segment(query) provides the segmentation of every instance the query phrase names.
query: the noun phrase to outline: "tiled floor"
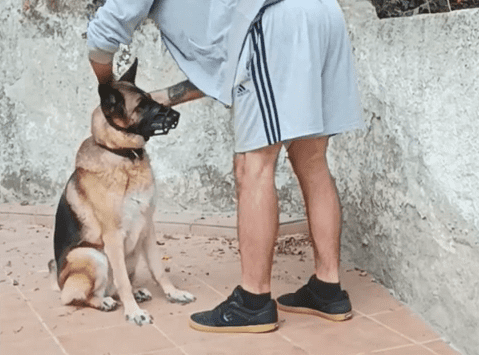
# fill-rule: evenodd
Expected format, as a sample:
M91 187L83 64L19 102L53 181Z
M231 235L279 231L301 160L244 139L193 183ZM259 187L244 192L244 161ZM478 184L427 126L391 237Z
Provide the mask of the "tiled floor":
M457 354L430 328L406 307L389 295L386 289L376 283L366 273L343 261L342 286L349 291L355 311L353 319L342 323L331 322L311 316L302 316L280 312L280 328L276 332L256 335L240 334L213 334L194 331L187 326L189 313L214 307L227 296L240 280L240 267L234 228L234 217L206 218L196 215L169 215L157 216L158 253L162 256L174 283L196 295L198 301L184 306L168 303L160 289L152 283L143 265L139 277L139 284L146 284L153 294L154 299L141 305L154 316L154 324L140 327L124 322L121 308L109 314L98 310L61 306L59 293L52 290L47 270L47 262L53 257L52 238L53 208L48 206L26 207L0 205L0 259L3 272L0 277L0 355L79 354L97 355L116 354L172 355L233 354L316 354L320 355L361 354L406 355ZM298 246L275 256L272 285L274 296L293 291L304 283L312 272L311 253L308 247ZM301 232L302 225L291 217L281 226L284 233ZM301 240L301 233L292 237ZM280 240L291 237L283 236Z

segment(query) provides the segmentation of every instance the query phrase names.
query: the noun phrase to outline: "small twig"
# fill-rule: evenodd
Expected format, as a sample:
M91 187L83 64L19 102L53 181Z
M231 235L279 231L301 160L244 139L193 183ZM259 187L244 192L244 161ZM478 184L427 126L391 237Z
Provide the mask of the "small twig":
M450 4L450 0L447 0L448 7L450 12L452 12L452 9Z
M23 326L21 326L18 330L14 330L15 335L16 334L23 330Z

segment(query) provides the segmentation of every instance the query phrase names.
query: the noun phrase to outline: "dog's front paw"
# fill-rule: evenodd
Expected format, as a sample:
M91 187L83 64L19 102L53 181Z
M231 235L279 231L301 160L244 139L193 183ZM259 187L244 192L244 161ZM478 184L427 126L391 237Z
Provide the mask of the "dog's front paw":
M175 290L166 294L166 297L169 302L176 303L181 303L186 304L192 302L196 300L195 296L186 291L179 290Z
M152 324L153 322L153 318L147 311L140 309L138 309L138 310L132 313L128 314L125 315L126 320L131 323L134 323L140 326L144 324Z
M115 310L118 306L119 304L113 298L109 297L104 297L101 302L100 309L103 311L107 311L107 312Z
M151 300L152 299L152 295L148 289L144 288L140 289L139 289L134 292L134 297L138 304L139 303L140 303Z

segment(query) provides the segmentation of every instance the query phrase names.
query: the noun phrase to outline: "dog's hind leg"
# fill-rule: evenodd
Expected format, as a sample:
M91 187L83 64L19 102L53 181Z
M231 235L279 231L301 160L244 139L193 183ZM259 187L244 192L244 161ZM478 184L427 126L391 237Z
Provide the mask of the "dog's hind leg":
M61 296L62 304L67 305L89 306L104 311L111 311L117 308L117 302L110 297L105 297L106 290L108 283L108 260L104 254L92 248L78 248L71 251L67 257L67 264L60 277L63 284Z
M52 259L48 262L49 276L50 280L52 289L55 291L59 292L61 291L57 280L57 268L56 263L54 259Z

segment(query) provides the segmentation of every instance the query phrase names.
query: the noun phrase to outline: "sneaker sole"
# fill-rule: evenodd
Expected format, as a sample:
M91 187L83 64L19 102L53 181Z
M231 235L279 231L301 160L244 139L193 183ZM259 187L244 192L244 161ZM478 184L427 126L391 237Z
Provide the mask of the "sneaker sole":
M279 325L278 323L263 324L259 325L245 326L237 326L219 327L207 326L197 323L190 319L189 324L190 327L196 330L205 332L226 333L261 333L270 332L278 329Z
M338 314L332 314L326 313L316 310L310 308L286 306L281 304L278 301L277 305L278 309L287 312L301 314L305 314L318 316L332 321L344 321L352 318L353 316L352 311L346 313Z

